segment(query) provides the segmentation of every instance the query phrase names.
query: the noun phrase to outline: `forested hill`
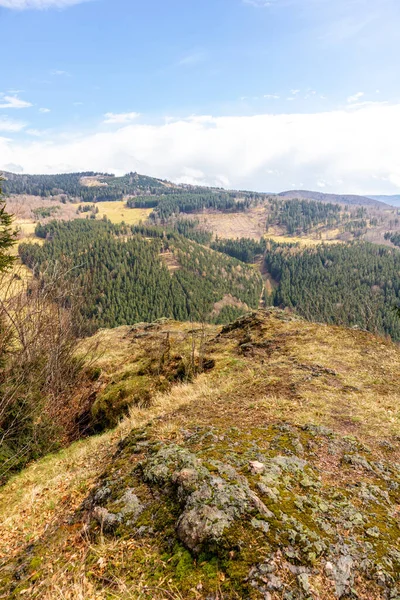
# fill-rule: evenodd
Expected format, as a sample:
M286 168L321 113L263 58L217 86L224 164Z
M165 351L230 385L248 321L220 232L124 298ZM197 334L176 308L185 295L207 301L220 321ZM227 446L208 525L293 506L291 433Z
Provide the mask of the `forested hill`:
M322 244L312 247L303 247L298 244L279 243L266 239L257 242L243 238L235 240L216 240L211 247L248 263L259 261L263 255L263 271L274 284L274 289L267 298L267 302L281 308L291 308L309 320L352 327L356 327L376 333L390 335L395 341L400 341L400 322L397 309L400 305L400 252L396 249L363 242L355 242L347 244ZM400 238L393 237L392 242L400 244Z
M351 205L359 205L375 207L388 208L387 202L376 198L356 195L342 194L330 194L319 192L304 190L293 190L289 191L285 191L278 194L278 196L290 199L296 199L313 200L321 202L336 203Z
M357 242L345 245L320 245L314 248L302 249L295 245L276 244L271 242L265 255L265 268L279 284L271 299L275 305L293 308L310 320L328 323L359 327L375 333L388 334L395 340L400 341L400 322L395 308L400 304L400 251L363 242Z
M69 269L83 286L86 304L82 310L90 328L110 327L144 321L148 322L163 317L170 317L181 320L228 322L247 310L258 306L262 290L261 276L256 270L235 259L214 251L173 232L154 227L132 227L113 225L109 222L88 220L76 220L67 222L54 221L46 225L37 225L36 234L45 239L44 245L26 243L20 245L19 252L22 262L30 268L44 273L47 266L57 262Z
M85 202L121 200L125 195L154 194L160 193L160 189L168 190L167 183L157 179L133 173L129 173L122 177L116 177L112 174L89 172L72 173L51 175L25 175L3 172L2 177L6 180L1 183L4 195L19 194L26 194L44 197L64 195L67 199L78 198Z

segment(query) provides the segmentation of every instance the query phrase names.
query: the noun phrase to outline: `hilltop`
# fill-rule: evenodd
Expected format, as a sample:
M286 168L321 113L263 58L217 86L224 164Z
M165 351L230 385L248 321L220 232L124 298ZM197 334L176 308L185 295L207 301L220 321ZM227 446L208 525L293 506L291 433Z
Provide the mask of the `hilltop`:
M329 599L352 597L367 600L393 599L400 597L399 498L400 485L399 346L364 331L306 322L287 311L272 309L250 313L226 326L181 324L167 320L97 332L96 337L101 349L91 397L92 432L116 425L115 429L83 440L32 465L9 481L0 492L0 589L3 598L168 599Z
M305 190L292 190L279 193L278 196L289 199L300 199L313 200L321 202L339 203L349 205L356 205L369 206L381 208L388 208L389 202L386 202L385 198L389 199L389 197L367 196L325 193Z

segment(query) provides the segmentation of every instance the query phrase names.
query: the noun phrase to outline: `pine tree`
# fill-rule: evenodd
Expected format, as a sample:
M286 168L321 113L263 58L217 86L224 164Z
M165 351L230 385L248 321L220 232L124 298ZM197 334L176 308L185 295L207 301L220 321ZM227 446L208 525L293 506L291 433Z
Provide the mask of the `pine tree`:
M15 242L15 238L16 232L11 229L13 216L6 212L6 203L2 197L1 186L0 188L0 273L4 271L11 266L14 261L14 257L9 255L8 252ZM3 180L1 177L0 182Z
M0 274L9 269L14 261L14 257L9 255L8 252L14 243L16 232L12 230L12 216L6 212L6 206L5 202L2 198L1 187L0 189ZM0 316L0 384L1 382L1 371L4 366L6 354L9 349L9 337L5 331L3 311L1 311Z

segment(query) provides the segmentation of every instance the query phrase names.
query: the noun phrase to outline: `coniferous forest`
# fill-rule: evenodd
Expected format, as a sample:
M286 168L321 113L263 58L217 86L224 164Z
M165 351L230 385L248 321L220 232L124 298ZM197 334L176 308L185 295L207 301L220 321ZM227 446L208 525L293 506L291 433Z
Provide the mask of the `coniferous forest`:
M321 245L314 248L301 249L298 245L269 243L269 248L265 255L265 268L277 282L278 286L270 300L274 305L293 308L308 319L326 323L356 326L373 332L389 334L394 340L400 340L400 323L396 309L400 301L400 251L364 242L356 242L349 244Z
M169 317L179 320L201 320L226 321L237 314L236 306L217 312L213 305L228 296L233 297L242 308L244 304L249 308L257 308L262 290L261 276L257 271L237 260L205 247L174 232L152 227L129 227L102 221L76 220L68 222L54 222L36 227L36 234L45 239L44 245L24 243L20 245L19 252L22 262L34 271L44 273L48 265L58 262L80 281L85 292L84 314L90 327L111 327L143 321L150 322L162 317Z
M163 183L159 180L134 173L130 173L122 177L117 177L113 175L90 172L82 172L53 175L24 175L9 173L5 173L5 180L2 185L3 193L7 195L14 194L24 194L45 197L64 195L66 199L78 199L84 202L93 202L121 200L125 195L150 194L160 193L160 189L164 189ZM92 187L82 184L83 178L95 178L99 184Z
M293 235L297 233L307 233L314 227L318 225L324 225L333 226L337 225L341 222L342 214L342 208L337 204L326 203L306 200L298 200L294 199L285 201L277 200L271 200L271 211L267 226L272 223L286 228L289 235Z

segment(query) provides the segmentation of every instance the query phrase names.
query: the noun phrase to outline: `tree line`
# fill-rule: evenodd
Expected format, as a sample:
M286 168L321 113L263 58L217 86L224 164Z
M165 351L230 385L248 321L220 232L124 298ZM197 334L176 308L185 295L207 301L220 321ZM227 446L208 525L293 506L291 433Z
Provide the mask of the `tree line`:
M145 207L154 209L149 218L155 222L165 222L174 215L179 215L179 213L194 213L199 212L205 209L212 209L227 212L245 211L250 205L252 201L248 198L243 199L235 193L219 191L214 192L202 189L195 192L161 194L156 198L132 198L127 201L127 206L131 208Z
M294 199L284 201L276 199L271 199L270 204L270 212L267 223L267 229L272 224L284 227L289 235L302 234L308 233L315 227L319 225L336 226L342 221L342 210L340 205L309 200L298 200Z
M25 194L43 197L64 196L64 201L76 199L82 202L121 201L126 195L151 194L159 194L161 189L166 189L161 181L153 178L133 173L120 177L104 173L97 173L89 171L85 172L49 175L25 175L9 173L5 173L5 179L2 186L5 195L18 194ZM81 180L86 177L95 177L102 184L90 187L82 184Z

